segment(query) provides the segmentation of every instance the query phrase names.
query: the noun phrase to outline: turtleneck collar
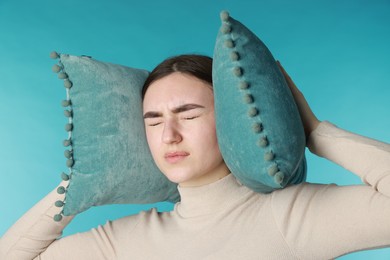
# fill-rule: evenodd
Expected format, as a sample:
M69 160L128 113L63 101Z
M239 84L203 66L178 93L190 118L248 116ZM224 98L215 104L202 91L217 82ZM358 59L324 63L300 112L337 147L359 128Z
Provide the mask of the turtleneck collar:
M176 204L175 209L180 216L185 218L196 217L210 214L219 210L219 209L226 208L228 204L234 203L238 200L245 199L245 195L252 191L238 182L232 174L230 174L215 182L203 186L195 187L182 187L178 186L178 190L181 196L181 201Z

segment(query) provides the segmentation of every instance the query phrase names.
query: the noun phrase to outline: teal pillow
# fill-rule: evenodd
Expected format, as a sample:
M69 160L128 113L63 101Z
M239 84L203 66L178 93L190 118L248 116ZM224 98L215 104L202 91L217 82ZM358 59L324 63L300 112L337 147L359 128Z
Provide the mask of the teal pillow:
M235 20L226 12L221 12L222 25L217 37L214 51L213 72L217 134L221 152L227 165L241 183L256 191L265 193L304 181L306 177L305 144L305 136L298 109L285 80L275 60L269 50L259 38L241 23Z
M64 114L68 119L65 129L68 133L68 137L64 140L66 163L69 173L63 173L62 178L69 181L67 187L59 187L58 193L66 193L65 201L57 201L56 205L64 209L54 218L59 221L62 215L73 215L96 205L130 203L138 204L165 201L177 202L179 198L176 184L170 182L158 169L154 163L146 141L142 111L142 105L141 90L144 82L149 73L147 71L98 61L86 56L74 56L52 52L52 58L59 58L59 65L54 65L53 70L58 73L58 78L63 79L67 95L62 104L65 108Z

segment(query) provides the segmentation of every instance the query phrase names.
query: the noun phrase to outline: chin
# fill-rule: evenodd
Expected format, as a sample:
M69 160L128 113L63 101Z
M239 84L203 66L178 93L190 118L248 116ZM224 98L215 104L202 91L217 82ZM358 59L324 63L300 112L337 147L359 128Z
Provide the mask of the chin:
M179 184L182 183L190 181L193 177L192 174L189 173L183 170L180 170L176 169L174 170L166 170L162 171L163 173L171 182Z
M166 176L168 175L165 175L171 182L179 184L182 183L190 181L190 178L187 178L183 176L172 175Z

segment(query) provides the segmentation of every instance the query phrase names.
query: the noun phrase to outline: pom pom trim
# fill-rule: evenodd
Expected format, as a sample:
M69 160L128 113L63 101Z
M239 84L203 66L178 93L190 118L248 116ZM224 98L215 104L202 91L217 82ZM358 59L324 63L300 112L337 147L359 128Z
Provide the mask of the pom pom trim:
M66 108L64 111L64 115L67 119L67 123L65 125L65 130L68 134L68 137L63 141L63 145L69 148L64 151L64 155L66 159L66 166L70 173L61 172L61 179L67 182L67 185L61 186L57 188L57 193L61 194L65 194L65 197L63 201L59 200L54 203L56 207L61 208L61 211L52 218L57 222L63 220L63 208L66 204L66 193L69 186L69 182L72 177L73 172L72 169L75 163L73 156L72 132L73 130L73 113L72 104L70 96L70 92L72 87L73 87L73 83L66 72L64 66L61 61L62 56L66 54L61 54L57 52L51 52L50 57L54 59L59 59L58 64L55 64L52 68L53 72L57 73L58 78L63 81L64 86L66 91L66 99L61 102L61 105Z
M234 31L234 27L231 22L230 16L227 11L222 11L220 14L222 24L220 29L225 38L224 47L227 48L230 53L230 59L232 63L232 71L234 76L240 79L238 87L243 93L242 99L243 103L250 106L247 111L247 115L254 120L252 127L252 132L255 134L266 133L261 122L260 108L253 106L254 100L250 87L250 82L245 76L245 71L241 63L242 57L238 51L235 43L239 41L239 37ZM272 178L274 182L280 185L283 181L285 175L279 168L275 160L277 159L275 154L270 150L268 151L264 151L264 160L268 162L272 162L272 164L268 171L268 175ZM258 138L257 144L260 149L265 149L271 145L266 135L263 135Z

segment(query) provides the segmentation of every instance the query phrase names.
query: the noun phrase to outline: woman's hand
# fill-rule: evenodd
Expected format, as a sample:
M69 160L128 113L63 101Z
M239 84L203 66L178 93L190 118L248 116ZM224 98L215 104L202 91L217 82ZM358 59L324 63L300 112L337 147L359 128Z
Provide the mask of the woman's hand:
M314 114L307 102L301 91L300 91L294 83L291 78L287 73L282 66L278 60L277 62L283 74L292 93L298 108L306 136L306 138L308 138L312 131L316 129L320 122Z

